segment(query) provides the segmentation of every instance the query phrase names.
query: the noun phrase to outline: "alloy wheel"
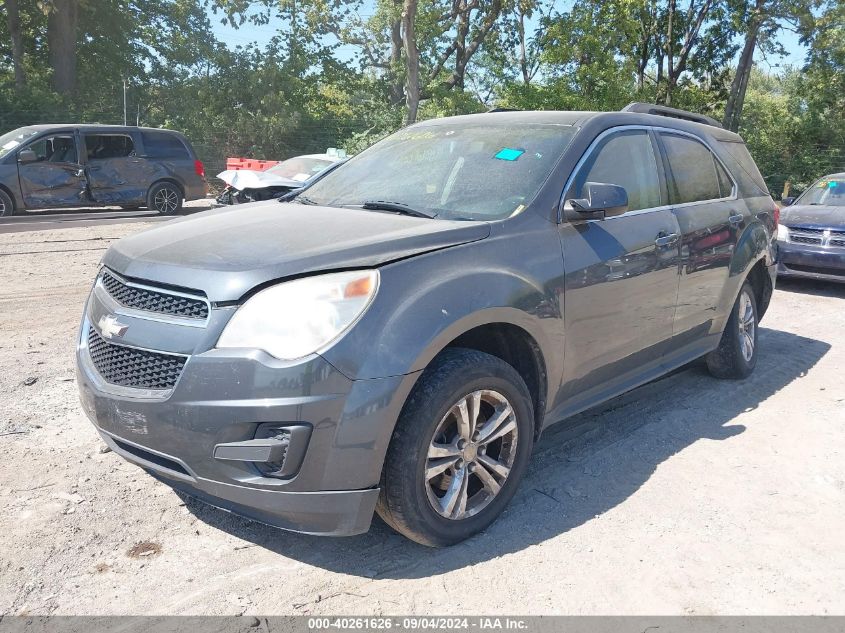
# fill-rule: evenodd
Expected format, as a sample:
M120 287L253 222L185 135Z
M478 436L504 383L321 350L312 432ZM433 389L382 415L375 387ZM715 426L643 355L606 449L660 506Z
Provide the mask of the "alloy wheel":
M756 327L754 310L752 300L746 291L743 291L740 296L738 308L738 318L740 345L741 352L746 362L749 362L753 356L755 343L755 331Z
M518 435L518 427L513 407L501 393L490 390L478 390L464 397L452 406L437 427L430 443L425 464L425 483L428 500L435 511L446 519L459 520L475 515L489 505L501 490L514 464Z
M175 191L168 187L164 187L156 192L154 198L154 206L158 212L166 214L172 213L178 208L178 195Z

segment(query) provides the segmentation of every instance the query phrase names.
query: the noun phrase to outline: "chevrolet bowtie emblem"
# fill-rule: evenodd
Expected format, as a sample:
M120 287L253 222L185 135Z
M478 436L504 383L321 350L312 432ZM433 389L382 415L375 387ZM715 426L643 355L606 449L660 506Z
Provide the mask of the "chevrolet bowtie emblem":
M128 329L128 325L121 324L113 315L104 315L99 319L98 326L102 336L107 339L110 339L114 337L122 337Z

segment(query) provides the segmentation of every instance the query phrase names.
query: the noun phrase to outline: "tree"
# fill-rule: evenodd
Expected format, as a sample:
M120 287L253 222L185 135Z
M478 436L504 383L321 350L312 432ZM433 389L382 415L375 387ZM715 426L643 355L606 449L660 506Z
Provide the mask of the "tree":
M79 12L79 0L51 0L43 5L48 15L47 32L50 65L53 72L52 84L57 92L65 96L74 94L77 84L77 31Z
M406 63L406 111L403 124L407 125L416 121L420 99L420 81L419 52L417 47L416 30L416 20L418 5L418 0L404 0L401 23Z
M740 32L744 32L744 44L731 85L723 119L723 125L734 132L738 129L756 50L762 47L765 52L784 53L783 48L778 42L776 36L786 25L797 29L812 18L812 8L818 4L813 0L756 0L749 2L742 0L733 9Z
M23 35L21 26L20 15L18 0L6 0L7 23L11 42L11 48L13 63L15 85L19 89L26 85L26 73L24 67L24 60Z

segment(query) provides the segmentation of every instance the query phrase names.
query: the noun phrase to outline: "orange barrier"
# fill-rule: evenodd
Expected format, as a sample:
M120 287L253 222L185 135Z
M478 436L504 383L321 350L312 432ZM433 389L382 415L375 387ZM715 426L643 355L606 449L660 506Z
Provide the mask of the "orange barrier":
M226 170L243 170L264 171L277 164L279 161L260 160L245 158L227 158L226 163Z

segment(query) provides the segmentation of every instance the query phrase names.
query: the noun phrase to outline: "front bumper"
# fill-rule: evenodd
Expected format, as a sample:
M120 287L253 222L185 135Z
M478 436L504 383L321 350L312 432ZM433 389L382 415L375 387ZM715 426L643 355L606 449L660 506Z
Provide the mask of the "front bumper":
M395 422L417 374L366 380L351 380L318 354L296 362L281 362L258 350L217 350L210 344L229 317L213 310L206 328L191 328L156 320L110 303L107 295L98 285L89 299L77 349L77 380L83 409L112 450L172 486L210 504L280 528L322 535L351 535L367 531L377 499L381 469ZM88 348L88 328L99 333L102 314L114 314L129 327L119 343L126 347L143 347L187 354L187 360L174 386L164 392L125 388L106 382L96 368ZM234 459L219 446L249 442L267 425L310 427L297 471L282 478L267 476L262 464ZM142 344L154 339L159 345Z
M806 278L845 283L845 248L838 248L791 243L778 241L778 259L777 272L779 276L787 277Z

